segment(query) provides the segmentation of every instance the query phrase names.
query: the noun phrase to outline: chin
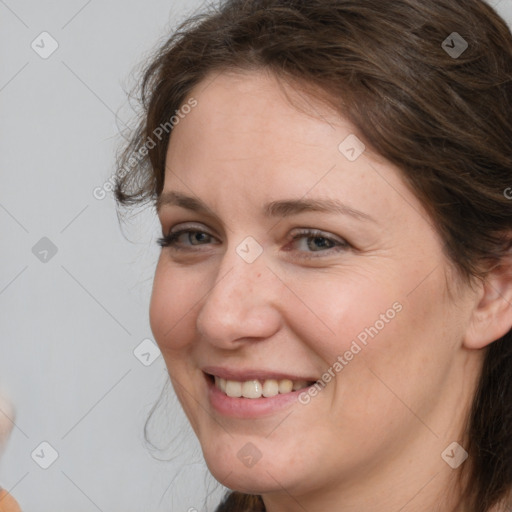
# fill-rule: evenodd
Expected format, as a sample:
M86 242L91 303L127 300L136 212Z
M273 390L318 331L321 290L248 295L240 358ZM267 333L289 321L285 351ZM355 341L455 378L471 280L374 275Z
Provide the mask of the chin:
M224 486L232 490L248 494L261 494L274 492L282 490L282 486L288 487L291 483L284 480L283 475L286 475L286 469L273 461L272 468L268 468L265 462L261 460L251 467L247 467L237 458L236 453L226 457L219 456L219 451L215 454L205 454L205 461L210 472L215 479ZM277 478L272 478L273 474Z
M233 473L227 475L223 472L224 478L221 477L221 475L211 472L215 479L224 486L232 490L247 494L256 494L260 495L275 492L282 490L282 486L288 488L286 484L287 483L277 482L267 473L263 470L259 470L255 473L256 470L254 469L245 471L244 474L232 472Z

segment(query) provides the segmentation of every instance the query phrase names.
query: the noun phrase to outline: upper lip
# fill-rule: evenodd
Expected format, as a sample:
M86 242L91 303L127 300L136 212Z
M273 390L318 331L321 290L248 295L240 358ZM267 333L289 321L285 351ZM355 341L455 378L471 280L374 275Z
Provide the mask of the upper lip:
M228 380L233 380L241 382L251 380L265 380L270 379L281 380L288 379L294 381L302 381L313 382L317 380L316 378L309 376L303 376L288 374L276 371L270 370L249 368L241 369L213 366L206 366L201 368L204 373Z

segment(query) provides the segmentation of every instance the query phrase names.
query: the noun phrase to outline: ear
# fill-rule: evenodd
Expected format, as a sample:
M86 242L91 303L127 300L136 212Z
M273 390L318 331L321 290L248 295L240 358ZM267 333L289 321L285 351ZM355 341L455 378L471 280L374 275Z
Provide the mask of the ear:
M508 255L502 259L498 265L491 270L484 280L480 282L475 300L475 306L472 312L470 322L464 340L464 347L471 349L480 349L501 338L512 329L512 255Z

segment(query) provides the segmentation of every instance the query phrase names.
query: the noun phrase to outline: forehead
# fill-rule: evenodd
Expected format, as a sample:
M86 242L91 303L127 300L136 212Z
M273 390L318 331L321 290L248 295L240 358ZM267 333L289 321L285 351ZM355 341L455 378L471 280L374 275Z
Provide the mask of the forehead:
M302 147L314 156L315 150L322 151L328 149L337 156L339 133L355 133L355 128L330 107L307 95L295 85L290 85L269 72L261 70L249 71L212 73L192 90L190 95L199 103L180 126L194 124L193 129L202 128L194 134L197 144L207 144L215 138L215 147L210 149L222 149L222 155L243 151L249 157L254 155L267 156L274 150L278 153L299 152ZM222 146L218 148L217 143L222 142ZM174 131L183 131L176 127Z
M232 172L239 174L245 172L262 177L266 173L266 179L294 178L299 186L307 186L308 180L313 179L338 164L341 156L338 148L340 141L354 131L348 122L332 111L281 82L274 75L261 71L213 74L201 82L189 95L197 101L197 105L173 130L168 148L166 164L168 169L180 170L184 161L189 173L200 167L206 178L209 168L213 173L207 177L213 185L218 179Z
M214 193L219 202L237 201L235 194L250 203L252 198L259 204L282 198L320 197L342 200L347 206L366 205L371 209L373 205L389 214L398 213L410 208L415 199L405 187L398 170L363 146L352 124L324 103L280 81L271 74L259 71L211 74L189 94L197 101L197 105L174 129L168 146L164 192L171 189L206 198ZM347 158L346 149L355 149L357 159Z

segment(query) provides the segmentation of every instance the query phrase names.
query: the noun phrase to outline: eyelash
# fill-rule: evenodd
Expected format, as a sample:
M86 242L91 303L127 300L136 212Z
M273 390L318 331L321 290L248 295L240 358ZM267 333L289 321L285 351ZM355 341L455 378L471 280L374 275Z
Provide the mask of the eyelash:
M303 257L310 259L321 257L313 254L318 253L326 253L331 254L331 251L340 252L348 249L352 246L345 240L341 241L325 235L323 232L313 229L301 229L295 234L289 238L288 243L303 238L320 238L328 241L334 245L334 247L330 247L325 250L315 251L306 251L306 253L310 255ZM213 236L208 233L198 229L187 228L171 233L166 236L162 237L157 240L157 244L162 248L167 248L178 251L187 251L190 249L180 247L177 241L182 234L189 233L203 233L211 237Z

